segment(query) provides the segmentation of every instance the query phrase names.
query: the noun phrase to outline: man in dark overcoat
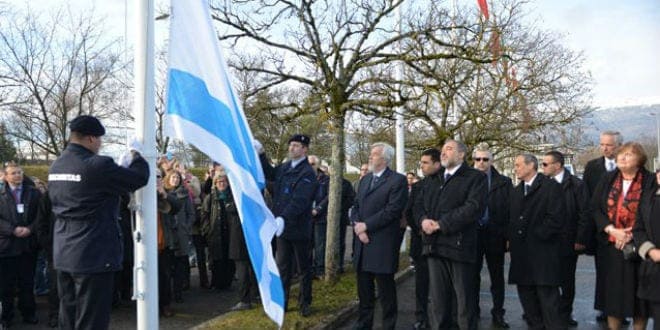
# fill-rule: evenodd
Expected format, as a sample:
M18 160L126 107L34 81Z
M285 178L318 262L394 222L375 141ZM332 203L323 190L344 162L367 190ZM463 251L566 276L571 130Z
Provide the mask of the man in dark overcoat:
M586 164L583 177L588 193L590 201L597 185L605 174L616 169L615 155L614 153L617 147L621 146L623 139L620 133L615 131L605 131L600 134L599 146L602 156L591 160ZM595 292L594 301L594 309L602 311L604 308L603 300L605 287L605 271L607 239L607 235L596 231L595 219L591 218L588 224L588 232L590 235L587 247L587 253L594 255L596 274ZM602 313L597 316L598 322L606 322L607 316Z
M493 325L498 328L509 328L508 324L504 319L505 312L504 307L504 263L506 248L506 233L508 228L510 196L513 188L511 179L500 174L493 165L493 155L485 144L476 147L473 153L474 168L486 173L488 185L488 193L486 209L478 221L477 259L475 277L476 288L475 292L477 311L479 311L479 290L481 279L480 274L485 256L491 285L490 289L493 303L491 311Z
M359 298L359 315L356 328L361 329L371 329L373 325L374 305L374 279L378 286L379 297L382 309L382 329L394 329L396 325L397 313L397 305L396 286L394 280L394 274L398 267L399 246L400 240L399 224L408 198L406 177L391 170L389 166L394 156L394 148L386 143L375 143L371 148L369 159L370 172L360 181L355 201L350 217L354 230L354 265L356 265L358 294Z
M310 141L308 135L296 134L289 139L288 150L288 156L289 160L276 167L272 167L262 150L260 158L266 179L273 183L272 188L273 203L272 209L278 228L276 234L276 261L283 283L285 294L285 311L287 310L289 301L289 290L296 265L301 278L300 290L298 300L300 316L306 317L311 314L312 288L313 273L312 272L310 244L312 236L312 202L318 185L315 171L310 165L307 157Z
M560 184L538 173L538 161L534 155L524 154L516 157L514 165L516 175L520 182L514 189L511 198L509 236L511 260L509 276L509 283L517 285L518 295L529 327L533 329L564 329L565 325L559 315L561 273L560 240L564 225L564 201Z
M416 300L415 315L416 321L413 325L413 329L426 329L429 325L428 309L429 289L429 275L427 257L422 254L423 245L422 238L423 233L413 214L414 202L422 189L423 185L431 181L441 171L440 150L432 148L423 151L420 161L420 168L425 178L413 184L409 194L408 204L406 208L406 218L411 231L410 238L411 236L410 250L409 254L413 261L415 269L415 302Z
M573 319L572 314L575 295L575 276L578 254L584 252L588 239L589 203L586 187L582 180L573 175L564 168L565 161L563 153L556 151L550 151L544 155L542 165L544 174L561 184L565 205L565 223L561 237L561 248L560 252L562 272L561 297L560 313L567 326L574 327L578 325L577 321Z
M423 187L420 196L415 198L414 216L423 232L424 247L423 253L428 259L430 286L430 296L433 309L430 314L437 318L433 327L444 329L451 327L453 296L456 300L456 315L458 324L461 329L477 329L474 277L477 248L477 223L484 211L487 190L486 174L470 167L464 162L468 150L460 141L448 140L442 147L441 164L444 169L436 176L431 178Z

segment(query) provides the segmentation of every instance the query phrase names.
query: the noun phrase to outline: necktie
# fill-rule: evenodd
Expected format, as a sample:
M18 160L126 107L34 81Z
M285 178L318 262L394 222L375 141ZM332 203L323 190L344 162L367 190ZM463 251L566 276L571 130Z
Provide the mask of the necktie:
M20 203L20 197L18 189L12 189L12 193L15 203L18 204Z
M370 189L373 189L378 182L379 178L379 177L374 175L372 178Z
M614 162L610 161L607 161L607 171L609 172L614 170L615 169L615 165Z
M530 185L526 184L524 184L524 195L527 195L529 191L530 187Z
M444 175L444 178L445 182L448 181L451 176L451 174L447 173Z

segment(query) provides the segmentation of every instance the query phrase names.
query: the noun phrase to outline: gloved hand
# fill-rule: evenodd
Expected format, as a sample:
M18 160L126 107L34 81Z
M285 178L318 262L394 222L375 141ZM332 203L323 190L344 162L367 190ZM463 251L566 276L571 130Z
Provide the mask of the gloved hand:
M127 151L121 155L119 159L118 163L121 167L128 168L132 162L133 160L133 154L130 152L132 151Z
M276 236L279 237L281 236L284 230L285 225L284 220L282 217L277 217L275 218L276 226Z
M259 154L263 154L264 152L263 146L259 140L255 139L254 139L252 143L254 148L258 153Z
M130 140L129 145L129 151L134 151L141 154L143 150L143 146L141 142L135 137L134 137Z

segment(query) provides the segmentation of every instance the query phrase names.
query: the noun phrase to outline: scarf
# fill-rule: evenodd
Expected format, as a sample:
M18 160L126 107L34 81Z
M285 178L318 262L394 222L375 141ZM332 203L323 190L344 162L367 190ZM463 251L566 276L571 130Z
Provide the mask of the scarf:
M607 198L607 211L610 222L612 224L618 229L622 229L630 227L634 225L642 191L642 176L641 171L638 171L633 180L625 197L623 193L623 177L620 172L617 174ZM616 240L611 234L608 239L613 244Z

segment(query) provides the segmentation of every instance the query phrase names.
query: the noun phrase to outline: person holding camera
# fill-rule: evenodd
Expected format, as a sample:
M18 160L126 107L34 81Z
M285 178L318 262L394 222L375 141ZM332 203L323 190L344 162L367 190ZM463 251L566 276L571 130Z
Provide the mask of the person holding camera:
M604 237L607 242L605 273L604 277L606 289L603 293L604 313L609 316L607 320L609 329L620 329L624 318L633 316L633 329L645 329L648 316L648 309L645 302L636 297L638 281L639 258L632 244L632 229L636 222L640 202L652 187L655 176L643 167L647 160L647 156L642 146L636 142L627 142L615 151L617 169L613 171L606 173L597 186L592 197L592 206L598 234Z

